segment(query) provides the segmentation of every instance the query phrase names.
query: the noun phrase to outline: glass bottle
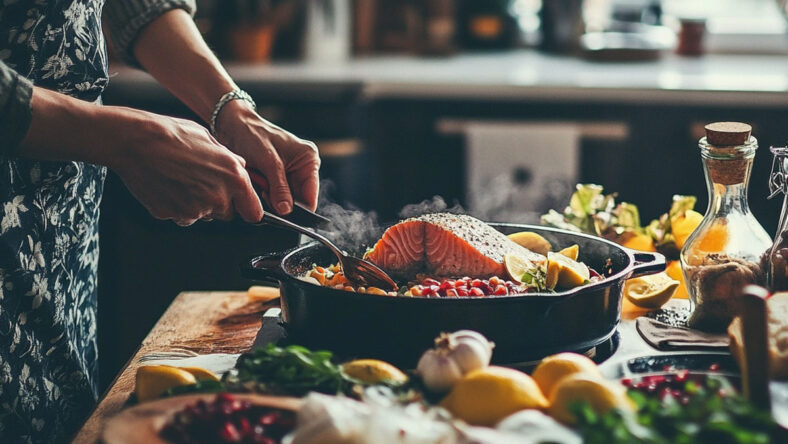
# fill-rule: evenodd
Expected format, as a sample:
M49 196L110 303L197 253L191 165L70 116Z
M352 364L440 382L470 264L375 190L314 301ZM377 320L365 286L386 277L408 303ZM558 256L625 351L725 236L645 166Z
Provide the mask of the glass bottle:
M766 263L767 279L767 285L771 292L788 291L788 147L770 147L774 157L769 184L770 192L769 199L782 193L784 197L780 218L773 244L769 252Z
M749 210L747 199L748 186L754 157L758 146L755 138L750 135L751 127L747 124L732 122L718 122L706 126L706 136L700 139L699 144L709 195L709 203L705 216L695 231L690 235L681 251L681 264L690 297L691 314L688 323L690 327L707 331L720 332L725 330L734 316L738 313L738 301L743 286L753 283L762 285L766 282L760 260L772 244L770 237Z

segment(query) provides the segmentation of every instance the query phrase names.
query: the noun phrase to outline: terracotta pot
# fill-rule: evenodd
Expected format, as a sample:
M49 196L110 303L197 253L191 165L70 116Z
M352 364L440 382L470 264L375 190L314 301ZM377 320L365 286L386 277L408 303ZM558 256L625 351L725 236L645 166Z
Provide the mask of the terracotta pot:
M229 31L229 37L230 51L233 59L238 61L247 62L264 62L270 60L271 53L275 32L274 26L270 25L238 25Z

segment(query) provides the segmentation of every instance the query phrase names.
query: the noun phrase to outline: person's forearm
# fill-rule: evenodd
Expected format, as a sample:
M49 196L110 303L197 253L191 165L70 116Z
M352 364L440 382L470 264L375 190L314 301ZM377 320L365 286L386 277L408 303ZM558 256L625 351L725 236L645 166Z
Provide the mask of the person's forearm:
M46 89L34 87L32 99L32 119L28 131L17 152L19 157L47 160L67 161L71 160L82 161L112 167L124 153L118 141L140 132L127 130L131 128L142 129L145 125L142 113L127 108L115 107L104 107L83 101Z
M141 32L134 45L134 55L141 65L164 86L205 121L209 122L213 108L222 95L236 88L235 84L204 41L189 14L182 10L171 10L154 21Z

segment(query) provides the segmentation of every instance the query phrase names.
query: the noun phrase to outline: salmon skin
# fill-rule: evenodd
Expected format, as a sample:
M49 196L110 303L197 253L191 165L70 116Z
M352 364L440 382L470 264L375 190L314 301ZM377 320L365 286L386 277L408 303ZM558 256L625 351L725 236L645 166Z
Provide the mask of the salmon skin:
M508 253L512 253L531 261L536 265L544 265L546 258L523 247L511 240L505 235L483 222L470 216L446 213L435 213L407 219L389 228L368 254L366 258L391 274L401 277L412 277L415 273L423 272L434 276L447 277L467 276L477 278L487 278L493 276L505 276L504 256Z

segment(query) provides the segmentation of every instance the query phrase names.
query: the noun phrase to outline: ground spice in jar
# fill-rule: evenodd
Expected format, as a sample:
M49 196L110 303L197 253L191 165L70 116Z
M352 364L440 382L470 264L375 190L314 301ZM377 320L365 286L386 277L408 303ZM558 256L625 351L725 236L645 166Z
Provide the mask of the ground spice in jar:
M712 253L705 256L695 265L685 267L687 284L698 298L697 305L688 321L689 326L706 331L724 331L738 312L740 307L738 303L742 288L749 284L763 285L765 280L761 265L757 262L748 261L721 253Z

